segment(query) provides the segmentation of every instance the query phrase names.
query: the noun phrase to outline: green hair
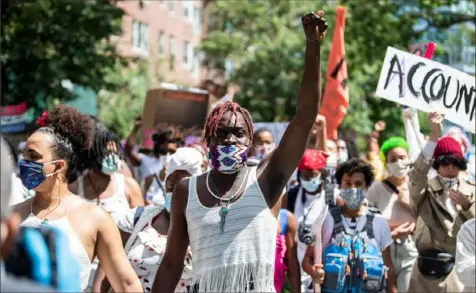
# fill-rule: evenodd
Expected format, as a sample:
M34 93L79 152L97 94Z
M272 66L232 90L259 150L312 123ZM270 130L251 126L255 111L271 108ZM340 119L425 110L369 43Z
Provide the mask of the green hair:
M408 153L409 148L408 144L404 138L400 137L392 137L390 138L384 142L380 149L380 156L382 161L386 163L386 156L389 151L395 148L399 147L404 148Z

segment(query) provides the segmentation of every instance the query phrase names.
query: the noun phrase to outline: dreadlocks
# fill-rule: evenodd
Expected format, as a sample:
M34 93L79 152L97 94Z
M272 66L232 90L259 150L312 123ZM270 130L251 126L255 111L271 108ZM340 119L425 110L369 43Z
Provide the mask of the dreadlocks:
M237 117L237 113L241 113L245 119L250 137L251 145L253 141L253 130L252 119L250 113L244 108L242 108L239 104L232 102L228 101L224 103L219 105L218 105L212 110L207 119L205 127L204 140L205 143L209 144L211 136L217 136L217 131L219 123L223 115L228 112L233 112L228 122L230 122L233 116ZM236 124L237 119L235 119Z
M96 119L95 124L94 137L92 146L87 152L86 158L87 158L83 164L85 169L101 170L102 162L103 159L110 154L114 152L107 148L108 143L112 143L116 145L117 149L117 153L119 153L120 145L120 141L117 135L108 129L100 122Z

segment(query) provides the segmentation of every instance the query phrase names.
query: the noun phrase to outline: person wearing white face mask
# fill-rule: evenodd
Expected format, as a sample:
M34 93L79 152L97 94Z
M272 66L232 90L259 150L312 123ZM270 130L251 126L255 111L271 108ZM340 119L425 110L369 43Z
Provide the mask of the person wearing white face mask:
M474 203L475 193L474 187L468 184L461 176L461 172L467 168L465 159L460 146L452 137L441 137L443 116L438 113L430 113L429 117L431 128L430 138L409 174L410 199L413 210L417 219L414 237L419 256L414 266L408 292L433 292L438 293L461 292L462 286L456 275L454 267L454 260L456 252L456 236L464 222L475 217L476 208ZM435 178L428 180L427 174L432 166L438 174Z
M289 190L286 197L287 201L287 209L294 213L297 223L298 228L297 239L297 255L299 264L302 263L308 245L312 243L312 238L311 229L317 218L321 213L326 212L325 205L326 207L325 188L326 182L325 178L327 173L325 168L327 156L325 153L315 149L307 149L304 154L298 166L298 179L299 185ZM312 292L311 278L306 272L301 272L301 292ZM332 204L335 204L336 199L332 199Z
M374 182L368 191L368 200L369 206L377 208L387 220L392 231L392 237L394 240L391 249L392 260L395 267L397 278L397 287L400 292L407 292L410 281L412 269L414 263L418 255L413 239L411 235L415 227L415 219L410 204L408 182L408 173L410 170L410 161L408 151L409 147L405 139L398 137L391 137L381 145L381 158L386 166L389 176L383 181Z
M344 201L344 206L330 208L321 229L322 233L318 232L319 226L314 226L312 230L314 235L321 234L323 251L322 263L315 263L315 250L314 243L308 247L303 262L303 268L312 278L315 283L320 284L323 292L381 292L385 286L388 292L397 293L395 271L392 264L391 253L392 238L388 223L383 217L370 211L364 204L368 189L374 178L374 171L371 165L359 159L354 158L338 166L335 177L340 189L340 195ZM366 288L365 276L372 280L374 288ZM372 264L367 263L368 259L372 259ZM368 267L372 266L372 270L364 269ZM348 255L355 255L353 259ZM359 269L363 267L364 273Z
M164 181L166 190L165 203L160 205L154 206L138 207L129 210L125 216L117 223L122 236L126 254L142 284L145 292L150 292L154 278L163 256L167 242L167 233L169 229L172 191L175 185L184 178L200 175L202 171L203 156L199 151L194 148L188 147L178 148L175 154L171 156L168 166L167 173ZM188 292L188 288L192 275L192 255L189 247L185 256L183 272L180 280L174 292ZM105 280L103 273L98 273L95 279L95 284L94 288L103 292L107 292L110 287L109 282Z

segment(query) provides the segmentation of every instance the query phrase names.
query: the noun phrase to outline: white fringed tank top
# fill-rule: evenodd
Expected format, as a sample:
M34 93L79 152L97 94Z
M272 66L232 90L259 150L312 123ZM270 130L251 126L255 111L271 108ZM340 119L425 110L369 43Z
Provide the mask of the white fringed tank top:
M274 281L274 271L276 242L277 220L267 205L257 181L256 166L250 170L243 195L235 202L230 204L224 227L224 232L222 233L220 223L219 207L206 208L199 200L197 193L197 177L190 177L188 202L186 210L186 215L189 236L194 265L194 279L191 287L200 292L275 292Z

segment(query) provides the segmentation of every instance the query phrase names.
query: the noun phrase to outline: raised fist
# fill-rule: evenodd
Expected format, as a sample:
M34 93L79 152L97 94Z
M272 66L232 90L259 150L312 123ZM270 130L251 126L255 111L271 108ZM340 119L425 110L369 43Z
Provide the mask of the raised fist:
M308 42L316 42L321 43L326 33L328 26L327 22L324 18L324 11L319 11L316 13L312 12L302 17L303 28L305 32L306 38Z

